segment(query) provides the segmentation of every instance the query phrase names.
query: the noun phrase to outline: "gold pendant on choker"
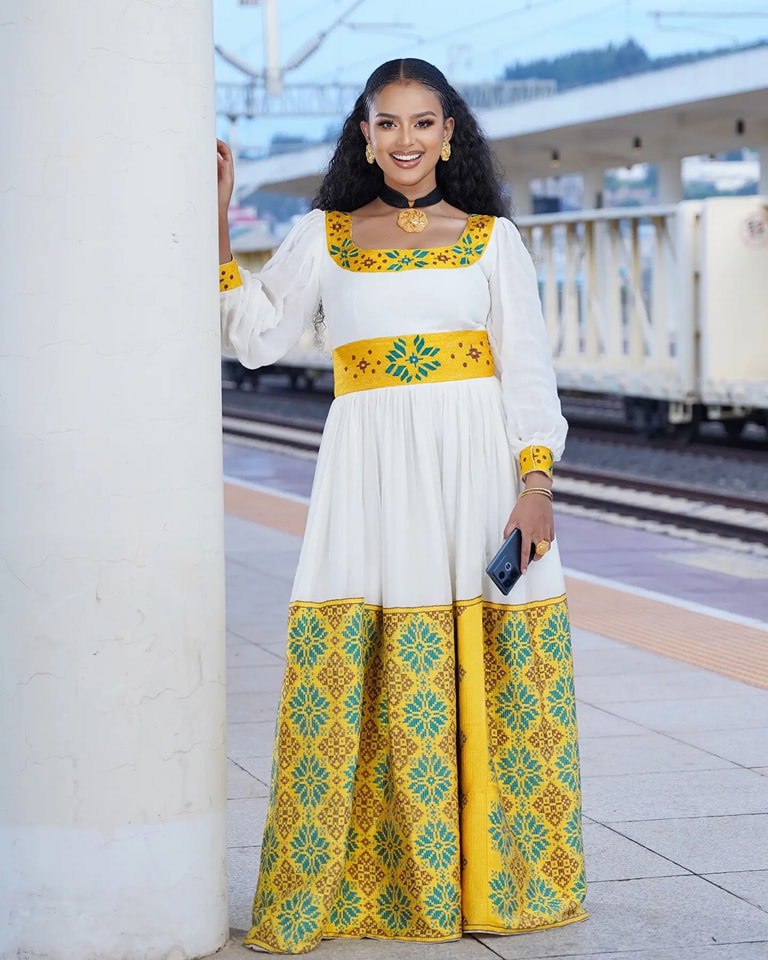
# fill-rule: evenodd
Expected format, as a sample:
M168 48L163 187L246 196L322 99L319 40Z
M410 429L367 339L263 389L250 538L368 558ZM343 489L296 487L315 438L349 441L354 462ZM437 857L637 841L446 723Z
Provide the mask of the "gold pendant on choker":
M397 223L400 228L406 232L410 233L421 232L425 229L429 222L426 213L421 209L410 207L401 209L397 217Z

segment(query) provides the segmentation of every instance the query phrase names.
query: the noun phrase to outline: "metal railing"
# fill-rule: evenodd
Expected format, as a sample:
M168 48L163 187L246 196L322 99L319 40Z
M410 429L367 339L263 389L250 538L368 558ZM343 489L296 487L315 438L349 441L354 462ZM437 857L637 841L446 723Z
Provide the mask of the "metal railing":
M620 393L686 399L695 388L690 275L684 268L679 234L687 225L678 205L609 209L517 217L516 221L536 264L543 311L552 347L559 385L573 389L612 390Z
M262 84L221 82L216 84L216 113L230 118L287 115L325 115L342 117L350 111L362 88L362 84L287 84L278 96L269 95ZM473 109L494 108L554 95L557 91L556 80L525 80L467 84L456 86Z

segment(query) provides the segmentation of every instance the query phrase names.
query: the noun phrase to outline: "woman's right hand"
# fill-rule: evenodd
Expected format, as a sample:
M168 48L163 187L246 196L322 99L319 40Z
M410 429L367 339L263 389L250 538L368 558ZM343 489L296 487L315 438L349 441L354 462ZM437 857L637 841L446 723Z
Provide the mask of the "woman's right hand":
M231 150L225 142L217 138L217 159L218 181L218 208L220 214L227 212L232 195L234 184L234 165Z

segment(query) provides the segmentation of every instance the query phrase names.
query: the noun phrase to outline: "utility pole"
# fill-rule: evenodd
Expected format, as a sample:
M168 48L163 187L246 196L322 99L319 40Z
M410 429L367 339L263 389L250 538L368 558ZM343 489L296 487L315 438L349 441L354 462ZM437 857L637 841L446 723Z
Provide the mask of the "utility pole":
M271 96L278 96L282 91L282 71L280 61L278 11L278 0L264 0L264 39L266 74L266 91Z
M282 71L280 63L279 32L279 0L239 0L239 6L260 6L262 10L265 68L263 72L263 76L266 92L271 96L279 96L282 91ZM230 63L245 72L250 72L250 68L244 65L235 57L226 56ZM217 46L218 52L222 53Z

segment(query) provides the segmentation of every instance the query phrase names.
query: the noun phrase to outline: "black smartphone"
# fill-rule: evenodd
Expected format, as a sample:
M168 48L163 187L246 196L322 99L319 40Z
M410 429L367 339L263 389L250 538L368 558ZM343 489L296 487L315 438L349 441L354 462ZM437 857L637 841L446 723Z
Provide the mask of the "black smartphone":
M506 538L498 551L486 568L486 572L503 594L508 595L521 575L520 562L521 557L522 537L519 529L515 528L510 535ZM535 555L535 545L531 544L530 561Z

